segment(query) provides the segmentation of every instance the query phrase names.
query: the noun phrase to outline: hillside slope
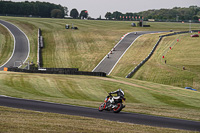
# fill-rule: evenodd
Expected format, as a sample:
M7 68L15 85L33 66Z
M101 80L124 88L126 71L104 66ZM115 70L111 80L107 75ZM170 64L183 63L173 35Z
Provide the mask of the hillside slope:
M143 113L157 115L172 117L182 118L187 119L200 120L200 111L199 113L200 106L199 102L200 98L200 93L195 91L187 90L176 87L169 86L148 82L131 79L117 78L105 78L89 76L81 76L59 75L31 74L4 72L0 72L0 94L20 98L40 100L59 103L64 103L76 105L86 106L98 108L99 104L102 102L109 92L121 88L125 91L125 96L127 99L127 108L123 109L126 111Z
M61 103L65 103L84 106L97 107L104 99L107 95L108 92L121 88L125 91L127 99L127 107L125 111L135 112L173 117L196 120L199 120L200 116L199 110L200 106L199 101L200 93L176 87L132 79L121 78L120 75L124 75L131 70L131 66L127 65L129 67L127 70L126 65L122 65L120 69L121 74L116 73L109 77L105 78L84 76L54 75L30 74L18 73L0 72L0 95L6 95L15 97L47 101ZM119 40L119 39L123 34L131 31L146 30L168 30L172 28L178 30L184 30L188 29L188 25L179 23L151 23L151 28L145 28L131 27L129 21L124 22L114 21L99 21L77 20L53 19L29 18L20 18L0 17L17 25L28 35L31 46L31 54L29 58L31 60L36 61L37 41L37 28L41 28L43 37L44 37L45 47L43 50L43 55L44 67L77 67L81 70L91 71ZM177 72L179 72L174 80L174 82L170 76L169 78L172 83L180 83L179 76L183 78L187 77L186 83L192 83L198 85L198 74L196 78L194 73L198 73L198 63L192 62L194 65L190 68L184 64L186 66L186 71L182 72L179 68L174 67L174 63L177 60L173 60L176 54L171 54L173 57L166 55L167 61L167 65L164 64L159 55L155 54L153 58L147 63L149 63L155 59L157 64L162 68L167 67L167 69L158 69L158 67L152 67L155 65L155 61L142 71L143 67L135 76L134 78L143 80L150 79L149 81L157 82L155 78L160 79L160 83L166 84L171 83L160 77L164 77L159 70L165 71L169 68L175 76ZM135 62L130 58L138 56L138 61L144 57L143 53L150 50L157 40L158 34L153 35L145 35L138 39L135 45L132 46L127 53L129 60L125 61L127 64ZM157 51L163 53L176 38L174 35L173 37L164 39ZM80 29L78 30L66 30L64 26L66 23L70 24L72 23ZM184 39L190 39L186 37L180 37L180 43L183 38L183 45L189 46ZM131 51L134 46L139 49L135 51L135 56L131 56ZM144 50L139 57L137 53L140 49ZM195 24L191 27L196 28L199 26ZM198 55L198 50L194 53ZM193 55L188 59L193 59ZM150 73L145 75L144 72ZM189 49L181 49L183 51ZM187 86L191 84L183 84ZM181 60L180 63L185 62ZM169 73L167 70L166 75ZM193 81L189 78L192 77ZM183 64L179 64L181 67ZM121 71L123 68L125 71ZM178 84L177 86L182 86Z
M199 47L200 43L200 38L191 38L190 35L192 34L182 34L168 37L164 37L161 42L158 46L154 54L147 63L143 66L141 68L133 77L135 79L144 80L158 83L165 84L182 87L183 88L187 86L192 87L199 90L200 88L200 69L199 64L200 60ZM139 38L134 44L127 52L121 60L114 70L112 74L114 76L121 76L125 77L130 72L149 54L152 48L156 43L156 42L160 35L147 35L142 38ZM187 69L183 71L183 65ZM166 59L166 64L164 63ZM164 60L163 58L164 55Z
M20 28L27 34L30 41L31 47L31 51L30 55L29 60L34 62L36 65L37 37L37 30L39 27L42 31L42 35L44 39L44 48L42 51L43 63L44 67L74 67L84 71L92 71L95 67L101 60L115 45L120 39L123 35L129 32L140 31L169 31L170 29L177 30L188 30L188 24L176 23L172 23L148 22L152 27L131 27L131 21L106 21L86 20L66 19L34 18L30 18L22 17L24 18L14 17L0 17L0 19L6 20L15 24ZM80 29L77 30L65 29L66 24L74 25ZM191 29L198 29L198 24L192 24Z

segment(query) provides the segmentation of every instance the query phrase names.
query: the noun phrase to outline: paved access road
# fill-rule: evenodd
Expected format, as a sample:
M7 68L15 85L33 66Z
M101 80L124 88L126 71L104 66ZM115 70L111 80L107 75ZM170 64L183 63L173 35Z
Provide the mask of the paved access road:
M107 55L103 58L101 62L93 69L93 72L104 72L108 75L110 74L115 66L121 58L126 51L136 39L140 36L144 34L148 34L162 32L160 31L139 31L137 32L132 32L127 34L115 47L115 51L112 52L112 54L109 54L109 58L107 58ZM138 34L135 34L136 33Z
M0 70L3 70L4 67L17 67L21 66L24 61L26 61L26 60L29 55L29 41L27 37L19 28L12 24L8 22L1 20L0 19L0 24L1 24L7 28L13 36L14 38L14 48L12 56L10 58L4 65L0 66Z
M62 104L51 103L39 101L20 99L3 96L0 96L0 106L4 106L32 110L46 112L58 113L62 114L75 115L88 117L104 119L114 121L125 122L137 124L142 124L146 125L164 127L180 129L189 130L193 130L200 131L200 122L199 122L184 120L170 118L153 116L140 114L134 113L129 113L121 112L117 114L114 113L110 111L110 112L107 111L99 112L98 109L83 107L74 106L70 105Z

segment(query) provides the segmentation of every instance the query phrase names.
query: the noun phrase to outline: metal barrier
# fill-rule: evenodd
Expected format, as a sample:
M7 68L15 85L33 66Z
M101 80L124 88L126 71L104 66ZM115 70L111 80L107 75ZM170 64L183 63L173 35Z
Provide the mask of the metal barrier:
M102 72L92 72L82 71L78 71L78 68L50 68L36 69L38 68L28 70L26 69L21 69L13 67L9 68L7 68L7 71L19 72L30 73L35 73L50 74L60 74L75 75L82 75L93 76L97 76L106 77L106 73Z

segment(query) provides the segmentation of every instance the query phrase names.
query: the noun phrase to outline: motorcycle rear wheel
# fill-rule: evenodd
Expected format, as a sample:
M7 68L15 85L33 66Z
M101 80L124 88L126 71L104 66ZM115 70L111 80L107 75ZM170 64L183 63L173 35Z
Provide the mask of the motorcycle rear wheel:
M114 114L115 113L119 113L122 109L123 107L122 103L117 103L117 105L116 103L117 107L113 109Z

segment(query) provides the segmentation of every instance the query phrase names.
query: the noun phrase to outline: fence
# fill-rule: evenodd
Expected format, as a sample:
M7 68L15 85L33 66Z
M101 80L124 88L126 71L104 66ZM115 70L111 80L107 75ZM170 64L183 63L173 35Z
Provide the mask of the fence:
M144 64L148 61L155 51L156 49L163 37L175 35L180 34L186 33L190 33L190 31L183 31L181 32L176 32L164 35L160 36L159 40L158 41L155 45L154 47L148 56L134 68L132 72L131 72L125 77L127 78L131 78ZM192 30L192 32L197 32L200 30Z
M50 74L61 74L76 75L81 75L96 76L106 77L106 73L102 72L92 72L82 71L78 71L78 68L47 68L37 69L37 68L29 70L25 69L14 68L14 67L12 68L8 68L7 71L19 72L30 73L35 73Z

